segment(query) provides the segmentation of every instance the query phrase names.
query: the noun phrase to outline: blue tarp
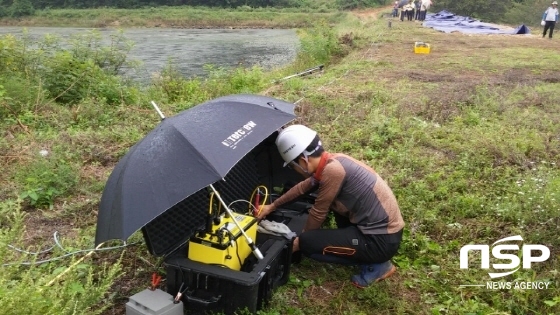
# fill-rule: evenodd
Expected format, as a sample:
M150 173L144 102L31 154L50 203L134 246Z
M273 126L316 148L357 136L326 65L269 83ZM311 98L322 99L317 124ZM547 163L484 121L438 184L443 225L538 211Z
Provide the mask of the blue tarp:
M424 27L429 27L446 33L457 32L471 34L529 34L530 32L529 27L522 25L513 30L500 28L500 26L495 24L485 23L469 17L459 16L444 10L438 13L432 14L427 14L426 18L423 24Z

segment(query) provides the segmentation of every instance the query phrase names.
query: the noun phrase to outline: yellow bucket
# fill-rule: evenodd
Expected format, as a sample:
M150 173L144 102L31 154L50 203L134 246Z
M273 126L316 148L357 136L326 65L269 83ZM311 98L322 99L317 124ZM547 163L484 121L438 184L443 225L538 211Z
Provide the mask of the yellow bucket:
M414 48L414 52L417 54L429 54L430 52L430 46L428 43L420 42L415 42Z

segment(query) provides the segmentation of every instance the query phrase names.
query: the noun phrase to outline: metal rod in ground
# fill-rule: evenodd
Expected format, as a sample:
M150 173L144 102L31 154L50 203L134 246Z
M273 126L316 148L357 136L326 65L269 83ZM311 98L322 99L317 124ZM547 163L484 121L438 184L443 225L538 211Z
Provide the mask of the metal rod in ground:
M322 71L324 67L324 65L321 65L314 67L292 75L277 80L277 82L283 81L294 77L301 76L305 75L310 74L316 71Z
M151 101L151 103L155 109L162 120L166 118L165 117L164 115L159 108L157 104L153 101Z

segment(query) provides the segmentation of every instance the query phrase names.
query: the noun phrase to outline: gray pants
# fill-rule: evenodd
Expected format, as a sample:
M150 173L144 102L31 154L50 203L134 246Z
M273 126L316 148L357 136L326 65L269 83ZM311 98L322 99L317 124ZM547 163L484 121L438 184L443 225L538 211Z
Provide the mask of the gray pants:
M348 219L335 213L335 217L338 228L334 229L319 229L303 232L299 237L299 243L302 254L315 260L330 263L335 263L345 265L350 265L380 263L390 260L397 252L402 239L403 229L393 234L365 235L354 225L350 223Z

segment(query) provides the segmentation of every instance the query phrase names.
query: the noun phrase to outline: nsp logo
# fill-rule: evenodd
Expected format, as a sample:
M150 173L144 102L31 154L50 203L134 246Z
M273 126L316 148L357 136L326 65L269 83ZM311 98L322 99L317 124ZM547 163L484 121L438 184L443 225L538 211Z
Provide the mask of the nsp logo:
M516 235L500 239L492 244L492 254L494 258L501 260L509 260L509 263L496 263L492 264L493 269L510 270L506 272L495 273L489 272L490 278L497 278L509 275L519 270L521 261L520 257L516 254L506 252L509 251L519 251L520 247L516 244L499 244L511 241L524 241L520 235ZM550 252L549 248L543 245L533 244L524 244L521 248L522 253L523 269L530 269L533 262L545 262L550 256ZM480 251L481 259L481 269L490 269L490 246L479 244L473 245L466 245L461 248L460 253L460 269L469 269L469 252L474 251ZM533 252L540 252L540 255L533 256Z

